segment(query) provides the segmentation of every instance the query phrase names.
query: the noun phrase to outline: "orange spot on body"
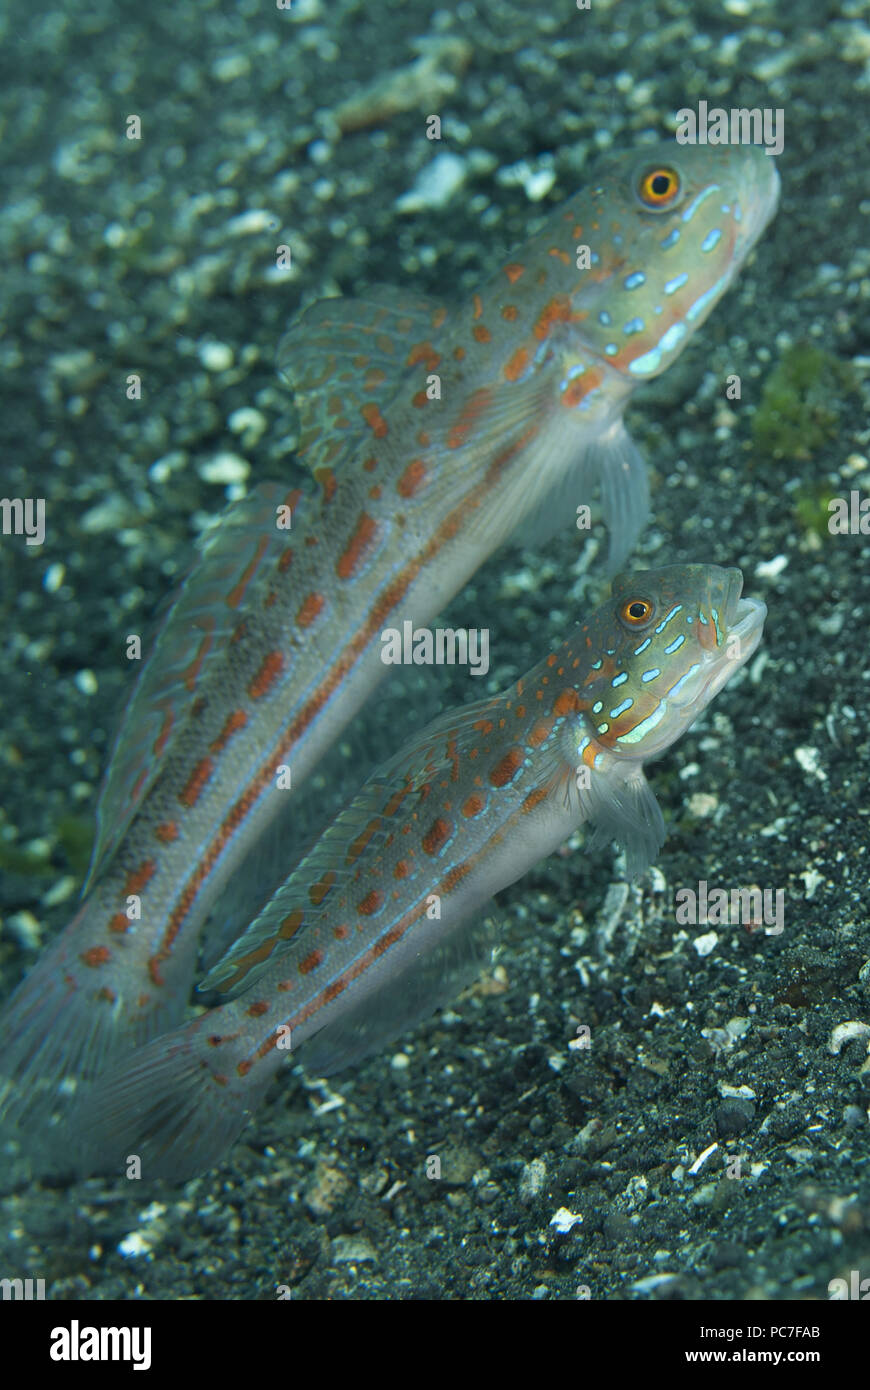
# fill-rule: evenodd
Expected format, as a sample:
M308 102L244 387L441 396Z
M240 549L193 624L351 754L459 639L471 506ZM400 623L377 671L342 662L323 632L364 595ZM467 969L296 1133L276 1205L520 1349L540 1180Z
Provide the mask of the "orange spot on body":
M504 272L511 284L516 283L525 272L526 267L519 263L511 263L504 267Z
M518 316L518 310L516 305L512 304L508 304L503 306L501 311L503 319L507 321L512 322L516 320Z
M335 565L337 576L343 580L350 579L360 567L378 532L378 525L370 515L363 513L347 546Z
M303 629L309 627L317 618L325 606L325 598L321 593L312 592L305 599L297 612L296 619L297 625Z
M484 325L480 324L473 327L473 335L478 342L487 343L491 341L492 336L489 330Z
M423 361L427 372L434 372L441 360L441 356L428 340L414 345L410 352L406 361L406 366L413 366Z
M270 1005L266 1000L252 1002L247 1011L250 1017L260 1017L269 1011Z
M373 888L361 901L357 906L357 911L360 915L367 916L373 915L379 911L383 905L384 899L382 893Z
M119 934L124 934L132 927L132 922L124 912L118 912L111 917L108 924L109 931Z
M280 651L275 650L268 653L264 659L255 677L248 687L249 693L252 699L259 699L267 695L284 668L284 658Z
M522 748L514 746L498 761L490 771L489 776L490 783L494 786L501 787L508 785L516 776L523 765L524 759L524 752Z
M535 789L527 795L522 804L521 809L524 814L528 814L544 801L548 798L549 793L547 787L543 786Z
M503 374L506 380L513 382L520 378L529 366L530 354L527 348L519 347L513 354L503 369Z
M484 811L486 803L483 797L477 794L471 794L465 801L461 808L461 814L466 818L473 818L479 815Z
M479 293L475 293L473 296L473 316L476 321L482 317L483 309L483 305L481 297Z
M542 745L548 738L552 730L552 720L542 719L538 719L535 723L527 736L527 742L532 748L536 748Z
M178 800L190 809L195 805L212 775L214 768L214 763L212 759L207 757L199 760L190 775L187 782L179 794Z
M152 860L146 860L136 869L129 872L125 882L125 892L130 895L135 895L141 893L155 873L157 864Z
M155 828L155 836L162 844L169 844L173 842L179 837L179 831L177 822L173 821L167 821L159 823Z
M427 471L422 459L418 458L411 461L402 474L397 483L397 490L402 497L409 498L415 495L426 479Z
M324 957L324 953L319 949L313 949L300 963L298 969L300 974L306 975L317 969L323 963Z
M423 836L421 840L421 844L424 851L431 856L436 856L449 840L453 832L453 826L446 818L438 817Z
M533 328L534 336L540 340L546 339L558 324L570 321L571 317L571 302L567 295L556 295L547 302L541 312Z
M241 709L236 709L227 716L220 734L210 745L211 751L217 753L224 749L234 734L246 726L248 722L248 717L245 711Z
M107 964L111 959L111 953L108 947L104 946L96 946L89 949L82 953L80 958L85 965L90 968L95 968Z
M388 426L375 402L369 402L362 407L360 412L369 427L376 438L384 438L388 433Z
M560 402L563 407L570 409L577 408L586 396L588 388L580 376L572 380L560 395Z

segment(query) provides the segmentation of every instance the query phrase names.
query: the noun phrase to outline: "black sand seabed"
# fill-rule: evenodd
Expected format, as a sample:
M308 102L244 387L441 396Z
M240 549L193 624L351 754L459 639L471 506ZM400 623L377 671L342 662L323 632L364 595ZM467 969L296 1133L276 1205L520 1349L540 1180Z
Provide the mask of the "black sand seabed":
M761 1298L826 1298L830 1278L870 1267L867 852L870 605L866 536L832 537L814 522L814 501L870 487L866 398L868 279L867 119L870 37L859 4L637 3L461 5L452 10L298 0L289 13L250 5L152 4L145 12L100 1L8 15L0 58L6 203L0 212L0 263L11 304L1 342L4 496L46 496L50 522L42 549L5 539L0 549L2 625L0 980L5 997L35 958L29 935L48 940L69 918L81 875L75 828L88 822L126 676L120 637L141 628L187 559L192 535L226 500L204 466L227 451L250 462L249 479L295 476L291 401L274 372L275 344L298 303L384 281L461 296L579 182L597 145L629 146L666 130L675 110L696 102L784 108L781 210L751 264L677 366L645 392L628 421L655 469L654 514L633 564L705 560L738 565L770 610L763 652L650 777L670 826L655 872L626 889L611 853L592 859L578 843L501 896L504 948L495 970L453 1008L325 1089L292 1074L220 1168L183 1188L91 1182L61 1189L16 1183L11 1162L1 1182L0 1272L45 1278L49 1298L271 1299L283 1284L298 1298L557 1298ZM491 690L528 668L601 591L600 570L567 534L539 552L505 551L479 573L446 615L454 623L492 629ZM776 457L752 441L761 390L790 344L804 341L853 366L858 385L840 391L834 419ZM324 813L432 710L470 698L467 677L447 668L373 703L346 738L319 792ZM699 882L785 890L785 931L676 927L674 889ZM437 46L415 107L337 137L341 102L414 60L414 38L462 38L468 48ZM468 177L447 207L402 214L393 206L433 156L422 118L434 110ZM263 209L276 215L294 251L293 275L274 279L274 225L232 220ZM125 401L124 379L143 373L144 401ZM590 1051L568 1049L579 1023L593 1026ZM741 375L743 400L725 406L723 381ZM142 116L142 142L122 138L129 114ZM442 1180L424 1175L431 1154L441 1157Z

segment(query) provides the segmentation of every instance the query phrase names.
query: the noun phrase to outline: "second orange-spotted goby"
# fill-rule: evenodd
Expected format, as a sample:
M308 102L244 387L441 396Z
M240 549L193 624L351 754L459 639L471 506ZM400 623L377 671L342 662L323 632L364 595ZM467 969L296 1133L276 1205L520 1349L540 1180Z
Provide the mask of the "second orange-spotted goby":
M601 493L613 563L633 545L648 508L645 466L625 431L622 413L635 388L668 368L735 277L776 206L779 182L772 161L756 148L683 147L667 144L606 160L593 184L560 206L531 240L495 265L476 292L454 305L429 302L411 294L369 290L365 298L325 300L302 313L280 346L280 365L296 392L301 424L300 457L320 483L319 497L264 483L226 514L170 610L130 701L101 795L95 855L84 900L69 926L47 950L0 1016L0 1113L40 1146L39 1132L80 1083L97 1075L110 1060L182 1018L196 966L201 929L228 880L283 803L282 777L297 788L384 675L379 642L384 627L431 620L499 544L538 514L573 529L576 506Z
M690 564L619 577L609 598L509 690L442 715L372 775L203 983L234 997L138 1051L95 1082L79 1111L70 1160L81 1170L122 1172L133 1153L142 1161L141 1175L186 1178L216 1163L261 1101L271 1080L293 1055L312 1076L327 1075L364 1056L449 999L479 971L492 946L485 910L488 901L588 821L596 828L587 845L590 854L614 838L626 848L628 873L636 874L655 856L664 838L664 820L644 773L645 764L672 746L759 646L767 609L760 600L743 597L740 570Z

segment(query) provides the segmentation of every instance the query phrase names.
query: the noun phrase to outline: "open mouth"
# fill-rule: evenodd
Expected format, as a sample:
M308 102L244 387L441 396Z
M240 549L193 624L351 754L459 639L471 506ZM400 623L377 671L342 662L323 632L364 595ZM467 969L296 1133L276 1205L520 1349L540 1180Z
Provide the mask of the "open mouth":
M716 695L741 666L753 655L760 643L767 610L763 600L741 596L742 576L738 569L729 572L726 590L718 605L710 602L706 626L700 629L702 651L694 669L687 673L671 693L671 702L691 720Z
M710 631L720 630L719 641L704 652L697 671L686 682L684 691L677 703L690 714L706 705L753 654L760 644L767 608L763 601L740 596L743 579L736 570L726 598L719 624L710 623Z
M760 177L749 196L746 209L745 238L740 259L741 266L746 259L777 210L780 194L781 181L773 159L765 155L762 169L763 183Z
M759 644L767 611L766 605L762 600L746 597L742 597L737 600L728 616L728 643L736 639L739 647L739 660L741 664L753 654Z

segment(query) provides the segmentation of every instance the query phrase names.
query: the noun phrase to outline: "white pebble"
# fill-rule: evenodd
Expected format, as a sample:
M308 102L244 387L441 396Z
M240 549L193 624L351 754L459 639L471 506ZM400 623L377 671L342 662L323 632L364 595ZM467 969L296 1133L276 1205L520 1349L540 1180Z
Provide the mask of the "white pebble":
M233 365L234 357L232 349L228 345L218 342L211 341L199 344L198 355L202 364L208 371L219 372L227 370Z
M219 453L199 465L197 471L203 481L214 484L227 485L243 482L248 478L250 471L250 463L239 455L227 451Z
M395 207L400 213L410 213L429 208L436 209L446 206L465 181L467 174L466 162L451 152L442 152L435 157L418 175L411 189L396 200Z
M856 1040L870 1038L870 1025L860 1021L852 1020L837 1025L832 1031L828 1046L829 1052L837 1056L844 1046L850 1042Z
M716 932L711 931L697 937L693 940L692 944L698 955L702 958L708 956L715 948L718 943L718 936Z
M575 1225L582 1223L583 1219L582 1214L577 1214L573 1213L566 1208L560 1207L555 1213L548 1224L560 1233L565 1234L569 1232Z
M41 925L37 918L30 912L26 910L22 910L11 915L6 921L6 929L18 942L21 947L28 950L38 950L41 946Z
M265 209L256 209L240 214L229 221L226 227L227 234L233 236L252 235L275 229L279 224L277 217L273 212Z
M241 407L231 413L228 419L229 430L236 434L247 434L251 444L255 444L265 431L268 422L265 415L258 410L251 407Z
M798 746L794 751L794 756L800 767L809 775L814 776L822 783L827 782L827 775L824 770L819 764L820 754L818 749L812 746Z
M760 579L771 579L775 578L787 567L789 560L786 555L781 554L768 561L760 562L755 568L754 575Z

